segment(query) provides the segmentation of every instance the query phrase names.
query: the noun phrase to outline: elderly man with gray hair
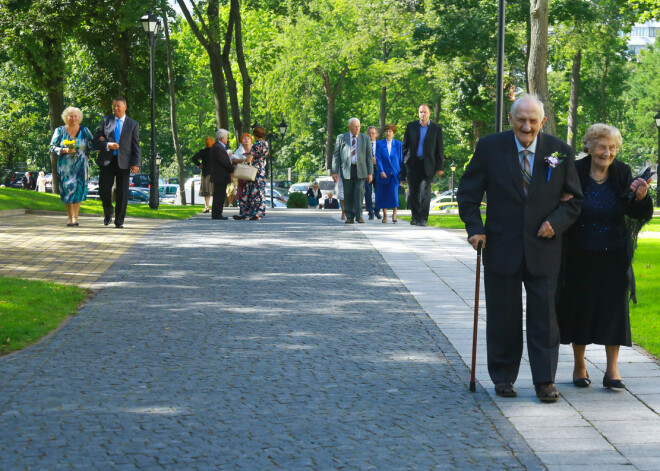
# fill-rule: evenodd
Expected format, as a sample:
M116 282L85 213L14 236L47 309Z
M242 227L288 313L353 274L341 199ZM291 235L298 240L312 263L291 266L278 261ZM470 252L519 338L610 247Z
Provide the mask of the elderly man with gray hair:
M334 149L332 167L332 178L337 181L340 168L342 173L346 219L345 223L350 224L355 222L364 223L362 216L362 202L364 198L365 179L369 184L372 180L373 166L373 157L369 137L360 131L361 124L358 118L351 118L348 122L349 131L338 136Z
M211 217L215 220L227 220L228 218L222 215L223 211L227 185L231 182L231 174L235 171L226 148L228 142L229 132L224 129L219 129L216 134L216 140L211 149L211 180L214 184L212 210Z
M513 130L481 137L459 185L458 192L459 215L465 224L469 242L477 249L480 243L484 250L484 274L487 314L487 346L488 370L498 397L516 397L514 385L518 375L523 348L522 284L526 292L526 329L528 356L537 397L544 402L555 402L560 396L554 384L557 365L560 338L555 308L555 296L562 255L562 234L577 220L583 198L572 149L558 138L540 132L546 120L542 103L534 95L524 95L514 102L508 117ZM485 192L489 196L485 224L480 213L480 205ZM574 195L572 199L561 198L566 194Z

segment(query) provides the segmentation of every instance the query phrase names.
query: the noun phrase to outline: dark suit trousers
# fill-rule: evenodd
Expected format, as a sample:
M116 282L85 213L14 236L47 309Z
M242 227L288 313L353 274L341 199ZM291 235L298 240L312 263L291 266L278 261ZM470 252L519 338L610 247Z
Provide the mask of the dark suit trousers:
M381 210L375 209L374 211L374 204L372 200L372 194L376 194L376 184L377 168L378 167L374 166L372 182L370 183L365 180L365 190L364 194L365 202L365 208L371 218L374 214L379 215Z
M126 213L129 190L129 185L130 169L120 169L117 164L115 157L111 163L106 167L100 167L99 180L99 193L103 206L105 217L112 217L113 213L112 194L112 189L116 182L116 198L114 210L115 225L123 224Z
M522 287L524 283L527 296L526 318L527 346L534 385L554 381L557 366L560 338L555 309L555 299L557 276L541 277L529 275L524 260L518 270L511 275L503 275L484 268L484 275L487 311L487 350L489 375L495 384L502 382L516 382L523 350Z
M217 218L222 215L224 206L224 202L226 197L226 193L227 183L214 183L212 210L211 214L212 218Z
M343 179L344 192L345 210L347 219L358 219L362 217L362 202L364 198L365 179L357 179L357 165L351 165L351 179Z
M412 219L416 221L427 221L429 214L431 195L433 177L427 177L425 172L423 159L411 156L406 164L408 188L408 200L407 198L408 207L411 211Z

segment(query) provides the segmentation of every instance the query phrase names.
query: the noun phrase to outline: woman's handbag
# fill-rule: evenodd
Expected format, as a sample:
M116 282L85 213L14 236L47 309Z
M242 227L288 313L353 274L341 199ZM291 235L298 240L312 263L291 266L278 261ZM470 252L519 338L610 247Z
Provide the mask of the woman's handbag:
M238 163L234 172L234 177L235 177L241 180L250 181L255 181L258 169L256 167L246 164Z

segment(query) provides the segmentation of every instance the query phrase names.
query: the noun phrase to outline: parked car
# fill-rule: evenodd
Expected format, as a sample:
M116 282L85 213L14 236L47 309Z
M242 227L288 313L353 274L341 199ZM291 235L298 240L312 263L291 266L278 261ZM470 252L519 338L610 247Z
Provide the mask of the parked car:
M150 196L148 191L143 189L137 188L129 188L128 202L129 204L142 203L142 204L149 203Z
M53 177L52 173L49 173L45 174L45 189L47 193L52 193L53 191Z
M93 190L98 190L99 186L99 182L98 178L91 178L87 183L88 191ZM51 185L52 183L52 174L51 176Z
M292 184L289 188L289 193L301 193L305 194L310 186L310 184L308 183L294 183L296 184Z
M129 187L149 188L150 184L150 177L146 174L142 174L138 173L129 177Z
M288 197L286 197L281 194L279 190L273 190L273 198L274 200L278 200L284 203L288 200ZM266 188L265 191L265 197L270 201L271 192L271 188Z
M175 204L175 200L179 186L171 184L159 185L160 202L167 204Z
M322 195L322 200L326 199L329 192L331 192L335 195L337 194L336 187L336 183L331 176L325 176L321 177L315 178L315 182L317 182Z
M170 184L178 185L179 181L179 178L174 177L176 178L171 178L167 179L167 183Z
M187 180L184 185L185 192L186 198L186 204L190 205L193 201L193 192L194 194L194 205L204 205L205 203L204 197L199 196L199 191L201 183L201 179L200 175L196 175ZM177 184L177 190L173 204L178 205L182 205L180 191ZM210 204L212 204L213 197L211 195L210 200ZM194 184L194 192L191 190Z
M438 202L434 204L431 205L431 210L457 210L458 208L458 203L459 202L456 201L452 202ZM481 201L480 209L482 210L486 209L486 203L482 202Z
M287 208L287 204L279 200L274 198L273 201L273 207L276 208ZM271 202L270 197L269 195L266 199L266 207L270 208L271 206Z
M10 178L9 182L8 187L13 188L18 188L18 189L22 188L22 180L25 175L28 172L21 171L19 172L13 172L13 173ZM30 171L31 175L34 173ZM38 176L38 172L36 172L37 174Z

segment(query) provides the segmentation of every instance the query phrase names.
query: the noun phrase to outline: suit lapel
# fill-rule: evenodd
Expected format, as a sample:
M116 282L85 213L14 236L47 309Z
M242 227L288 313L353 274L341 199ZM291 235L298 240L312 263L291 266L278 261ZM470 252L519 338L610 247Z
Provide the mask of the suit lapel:
M532 173L532 178L529 189L528 196L532 194L542 182L545 177L546 168L545 161L546 151L544 145L544 141L542 133L537 134L537 140L536 151L534 157L534 167Z
M506 138L504 149L504 157L505 163L513 180L515 187L522 198L526 198L525 197L522 185L522 176L519 156L516 145L514 135L512 131L508 131L508 135Z

